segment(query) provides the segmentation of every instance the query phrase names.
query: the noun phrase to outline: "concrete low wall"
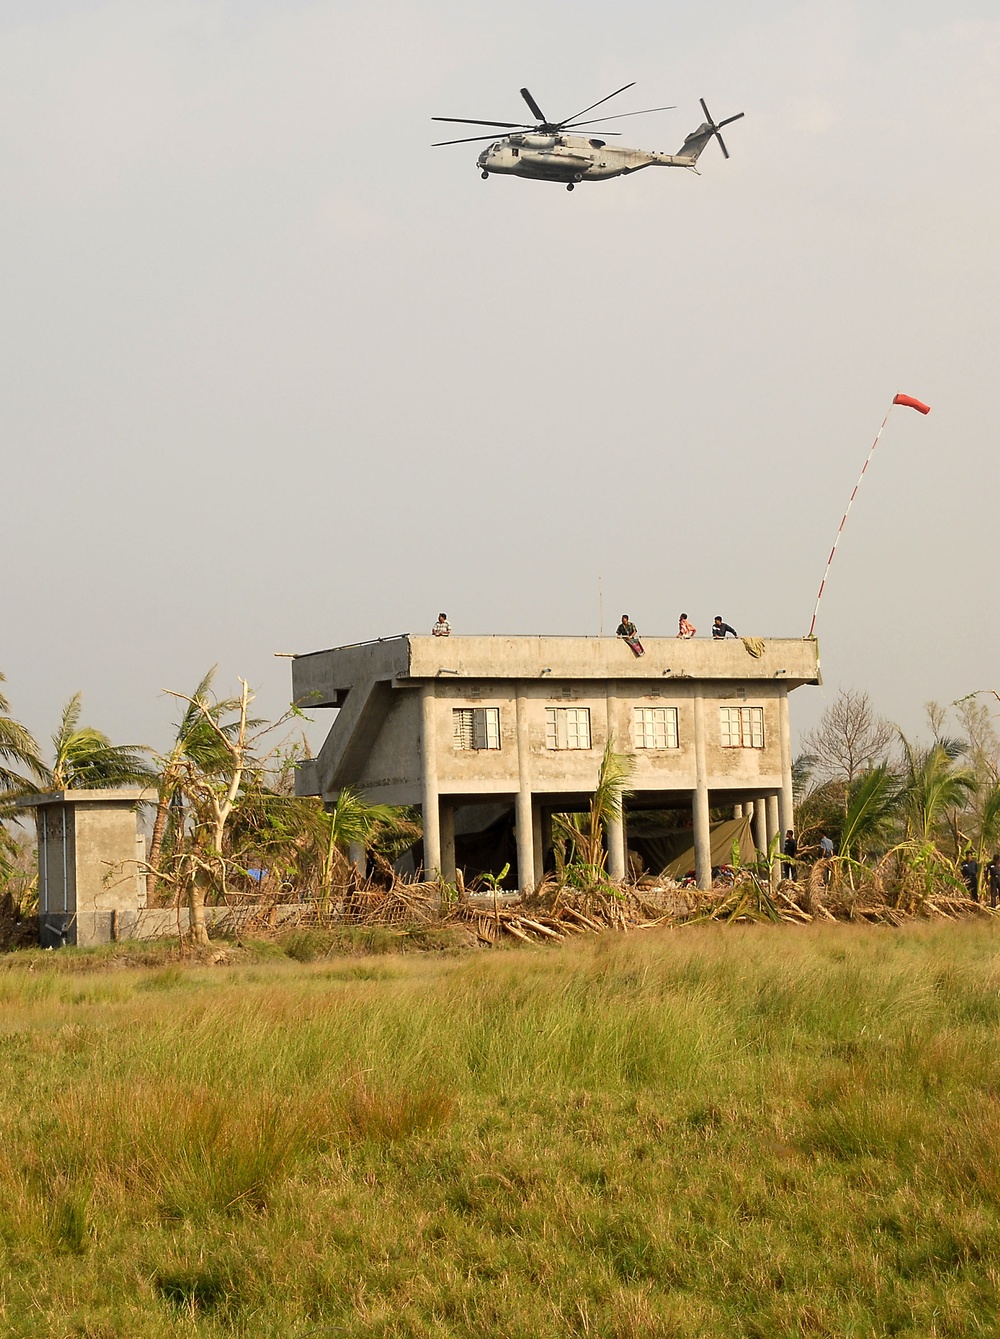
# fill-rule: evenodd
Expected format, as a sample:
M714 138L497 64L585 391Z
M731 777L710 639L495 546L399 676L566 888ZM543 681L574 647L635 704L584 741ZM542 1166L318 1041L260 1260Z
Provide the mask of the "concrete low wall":
M42 947L58 948L68 944L91 946L121 941L147 941L184 935L190 931L190 912L187 907L177 908L164 907L122 911L67 914L51 913L39 915L39 942ZM210 906L205 908L205 921L210 930L223 924L235 930L260 914L261 909L253 904L234 907ZM274 906L268 915L278 922L294 918L302 910L298 903Z

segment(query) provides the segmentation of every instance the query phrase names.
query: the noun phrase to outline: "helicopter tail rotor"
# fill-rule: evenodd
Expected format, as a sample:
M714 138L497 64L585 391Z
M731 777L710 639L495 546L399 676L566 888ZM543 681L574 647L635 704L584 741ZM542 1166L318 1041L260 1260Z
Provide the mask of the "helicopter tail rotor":
M741 112L716 123L711 115L704 99L699 99L706 121L708 129L716 138L725 158L729 159L730 155L720 132L723 127L743 117L745 113Z

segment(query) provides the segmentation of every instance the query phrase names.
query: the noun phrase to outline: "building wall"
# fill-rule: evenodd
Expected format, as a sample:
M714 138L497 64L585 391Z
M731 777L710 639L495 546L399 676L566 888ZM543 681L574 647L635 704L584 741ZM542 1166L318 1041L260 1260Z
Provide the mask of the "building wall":
M436 731L435 746L438 782L441 794L514 793L518 790L520 773L517 743L517 695L520 690L526 716L532 790L553 792L592 789L609 732L618 751L635 754L635 770L632 783L634 789L691 789L696 785L694 684L617 682L604 685L547 681L543 683L460 685L439 681L434 686ZM712 785L732 788L780 785L781 764L780 703L783 686L758 682L721 693L703 684L706 720L706 762ZM469 706L499 708L501 749L463 750L455 747L452 710ZM591 750L551 749L546 745L546 708L585 707L590 710ZM721 706L755 706L763 709L765 748L723 748L718 711ZM679 748L636 749L633 709L638 706L677 708ZM412 738L404 743L387 720L380 743L380 758L387 759L395 748L404 748L413 757ZM415 781L410 802L419 802ZM419 755L415 760L419 778Z
M400 689L393 692L392 705L354 785L364 791L366 799L373 803L402 804L418 804L421 796L420 705L419 689Z

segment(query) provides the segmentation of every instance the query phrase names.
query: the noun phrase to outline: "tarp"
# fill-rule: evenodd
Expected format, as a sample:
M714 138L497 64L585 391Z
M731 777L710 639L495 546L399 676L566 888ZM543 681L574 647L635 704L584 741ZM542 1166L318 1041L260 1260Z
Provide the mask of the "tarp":
M713 868L731 864L734 841L738 843L739 857L742 862L753 862L757 853L752 837L750 816L745 816L712 824L710 830L711 864ZM695 854L693 844L667 865L662 873L677 881L695 869Z

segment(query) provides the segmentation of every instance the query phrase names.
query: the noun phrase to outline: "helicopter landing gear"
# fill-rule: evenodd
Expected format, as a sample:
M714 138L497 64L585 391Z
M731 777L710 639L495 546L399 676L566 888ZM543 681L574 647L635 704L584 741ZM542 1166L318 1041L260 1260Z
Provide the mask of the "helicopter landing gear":
M583 180L583 173L575 173L571 182L567 183L567 190L572 191L577 183Z
M567 191L573 191L575 187L574 182L569 182L566 187Z
M489 171L484 170L481 174L483 180L488 180L490 175Z

